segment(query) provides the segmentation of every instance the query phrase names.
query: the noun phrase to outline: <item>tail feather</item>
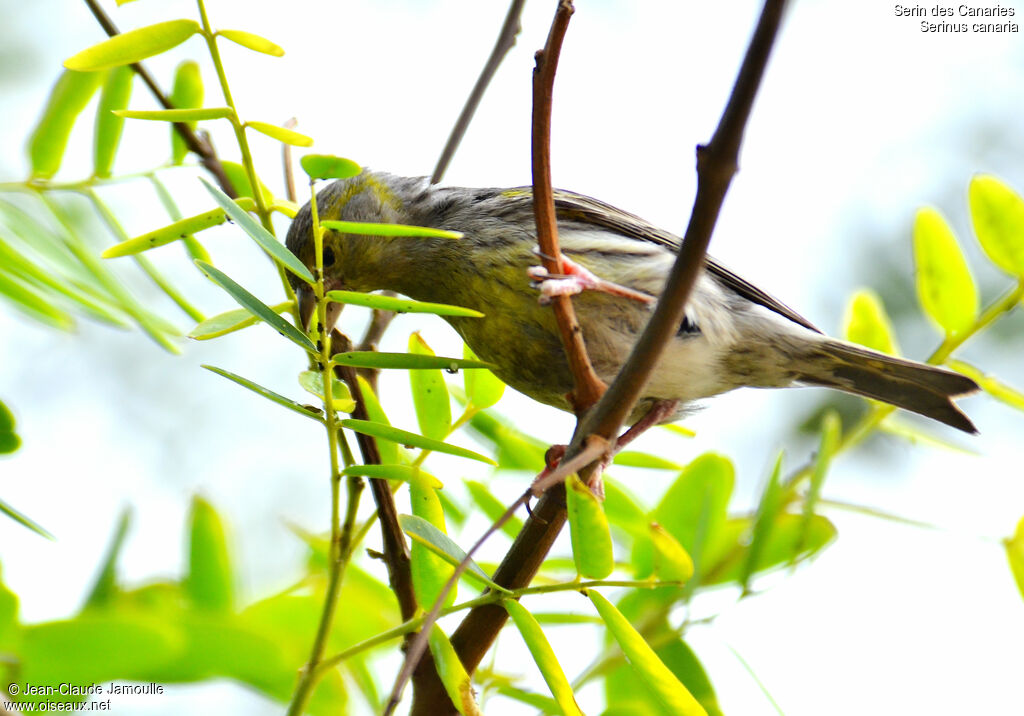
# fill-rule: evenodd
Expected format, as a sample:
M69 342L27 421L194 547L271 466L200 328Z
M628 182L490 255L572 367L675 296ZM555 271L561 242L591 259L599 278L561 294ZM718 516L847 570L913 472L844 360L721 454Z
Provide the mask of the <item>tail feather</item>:
M833 340L827 340L815 346L815 353L809 363L815 367L798 379L806 383L825 386L888 403L933 419L973 435L978 432L968 417L953 403L952 398L970 394L979 390L979 386L967 376L945 369L889 356L861 347Z

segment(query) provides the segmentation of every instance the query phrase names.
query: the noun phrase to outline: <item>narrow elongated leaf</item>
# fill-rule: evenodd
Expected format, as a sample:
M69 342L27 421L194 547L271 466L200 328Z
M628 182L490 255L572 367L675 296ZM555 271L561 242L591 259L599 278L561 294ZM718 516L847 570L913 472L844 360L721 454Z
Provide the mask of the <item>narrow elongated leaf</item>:
M39 535L51 540L55 539L53 535L35 522L2 500L0 500L0 514L3 514ZM2 436L0 436L0 442L2 442Z
M296 131L275 125L267 123L255 121L247 121L245 126L281 142L285 144L302 147L308 147L313 145L313 139Z
M574 561L580 576L593 579L604 579L614 570L614 557L611 537L606 516L600 502L587 485L583 483L576 474L572 474L565 480L567 510Z
M979 175L972 179L969 189L969 202L974 229L983 249L994 264L1011 275L1024 278L1024 199L1002 181L992 175Z
M181 109L189 109L203 107L204 89L200 68L197 62L191 60L187 60L180 63L176 69L170 100L174 108ZM185 142L173 125L170 129L172 148L172 163L179 166L183 161L189 150ZM185 122L195 131L196 121Z
M335 411L350 413L354 410L356 405L346 384L336 378L332 378L332 406ZM325 395L323 381L323 374L318 371L304 371L299 374L299 383L305 390L323 400Z
M482 483L471 480L464 480L464 485L467 489L473 502L493 524L507 511L507 506L500 500ZM502 525L502 531L509 536L514 539L522 529L523 525L522 519L514 515Z
M373 422L390 426L390 422L372 386L361 376L356 376L363 398L363 402L369 419ZM376 441L382 464L407 464L409 460L404 450L397 444L389 440Z
M228 107L207 107L205 108L188 108L153 110L121 110L114 113L122 118L173 122L192 122L230 118L234 116L234 112Z
M463 378L466 395L473 409L480 410L492 407L500 400L504 392L505 384L489 371L468 371L463 374ZM468 361L475 361L479 360L468 345L464 343L464 358Z
M329 155L309 154L301 158L300 163L303 169L311 179L345 179L359 175L362 171L362 167L353 161L343 158Z
M443 441L450 432L452 419L449 393L441 371L436 369L410 371L409 376L413 400L420 432L427 437ZM410 354L422 358L436 358L434 352L417 332L410 335L408 346Z
M519 702L537 710L542 714L556 714L560 712L560 708L557 702L551 697L529 691L506 684L502 684L495 687L495 692L500 695ZM619 716L606 711L602 716Z
M74 321L69 314L53 305L49 300L26 285L0 272L0 296L5 297L11 302L13 306L25 315L31 318L54 328L67 331L73 329Z
M681 470L684 466L673 461L654 455L646 453L634 451L621 451L615 455L613 463L620 466L667 470Z
M605 475L604 479L605 499L603 506L608 519L611 524L623 529L632 535L647 531L650 522L647 517L647 511L639 505L635 497L616 481Z
M198 324L186 336L195 340L207 340L219 337L245 328L257 323L261 320L245 309L234 309L206 319ZM281 313L288 310L292 304L289 300L270 307L275 313Z
M286 52L279 46L267 39L255 34L239 30L229 30L219 30L216 34L237 44L248 49L258 52L276 57L282 57Z
M241 164L229 161L222 161L221 163L231 184L240 198L255 198L255 193L246 168ZM257 183L264 201L272 206L281 204L280 200L271 201L272 193L257 175Z
M800 534L794 556L794 561L805 549L810 537L811 524L819 497L832 460L840 441L842 429L841 421L837 413L833 410L829 410L824 416L822 423L821 438L807 493L804 499Z
M453 372L459 369L486 369L492 367L491 364L478 361L432 355L405 353L394 353L371 351L354 351L335 354L332 358L333 364L361 368L423 370L444 370Z
M891 323L880 297L871 290L863 289L854 294L847 308L845 324L845 335L847 340L890 355L899 355L899 349L896 343Z
M694 564L689 555L679 542L668 532L655 522L649 525L649 535L653 548L653 557L652 562L653 570L663 581L684 582L690 579L694 573Z
M454 572L454 567L443 557L437 554L427 546L414 539L410 549L410 567L414 590L419 604L426 609L435 604L443 588ZM411 473L409 482L410 500L413 515L425 521L442 534L446 534L445 516L442 505L437 493L437 479L416 469ZM457 594L457 585L453 585L443 602L446 607L454 604Z
M233 575L223 523L218 513L208 501L195 496L192 501L189 519L189 563L188 574L184 582L185 593L195 605L203 609L227 612L233 603Z
M120 67L110 72L103 87L97 110L94 145L94 176L102 178L109 177L121 138L124 122L124 118L113 113L127 107L131 93L134 73L132 67Z
M399 224L375 223L334 220L324 220L320 224L326 229L341 233L390 237L408 237L460 239L464 236L461 232L437 229L428 227Z
M953 360L948 362L948 366L975 380L982 389L996 399L1019 410L1024 410L1024 392L1005 384L995 377L986 374L977 368L961 361Z
M1024 597L1024 518L1022 518L1016 528L1014 536L1005 540L1004 543L1010 568L1022 597Z
M743 566L740 579L743 592L747 594L750 581L759 563L776 521L776 517L782 506L781 498L782 492L780 481L783 455L780 451L774 467L762 492L751 533L750 543Z
M158 23L119 34L80 52L65 61L64 65L68 70L87 71L101 70L133 63L164 52L182 43L193 35L202 31L199 24L191 19L180 19Z
M131 521L131 509L126 507L121 511L113 537L102 562L94 584L84 604L84 608L94 608L106 606L114 600L118 590L116 575L116 567Z
M370 421L354 419L347 419L342 421L342 426L358 432L399 444L467 458L493 465L497 464L491 459L473 451L390 426Z
M227 292L240 305L268 324L283 336L310 353L317 354L317 350L308 337L276 313L269 307L218 269L207 263L196 260L196 265L212 280Z
M247 379L223 369L208 365L202 365L201 367L226 378L275 403L306 417L322 423L321 410L315 407L304 405L263 387Z
M44 111L29 140L28 151L33 177L51 178L60 167L68 139L75 122L98 88L104 77L103 73L89 72L73 72L67 69L60 77L51 91Z
M619 645L627 659L658 700L673 714L680 716L707 716L707 712L672 672L659 658L654 651L616 607L595 590L588 590L587 595L592 601L608 630Z
M433 488L442 488L442 483L434 477L414 466L402 464L367 464L365 465L354 465L343 469L340 474L344 476L357 476L410 482L415 478L426 479Z
M17 450L20 445L20 439L16 433L16 423L13 415L7 406L0 400L0 454L8 454Z
M389 296L337 290L327 292L326 297L332 301L345 304L362 306L375 309L394 311L400 313L425 313L442 316L454 316L481 317L485 315L472 309L445 304L422 302Z
M400 515L399 520L401 527L411 538L431 547L435 553L444 557L449 564L458 565L466 558L466 553L444 533L422 518L412 515ZM471 559L466 570L491 588L504 593L509 591L495 582Z
M914 248L918 296L925 313L943 329L947 336L955 336L970 328L977 317L979 303L978 290L952 229L942 215L934 209L927 208L918 211L914 225Z
M575 700L572 688L550 644L537 621L530 612L515 600L508 599L501 602L512 619L531 653L563 716L584 716Z
M453 705L462 716L483 716L474 698L470 676L461 663L455 651L447 637L437 624L434 624L428 639L429 646L437 672Z
M283 244L272 235L233 200L217 188L204 179L200 178L203 184L229 217L237 224L275 260L298 277L310 284L316 283L313 276L305 265Z
M535 474L545 467L545 453L548 446L544 442L516 430L510 426L511 421L499 419L489 412L477 412L471 419L469 424L477 433L495 446L499 464L503 469L531 471Z
M223 209L218 208L200 214L182 219L168 225L117 244L108 248L100 255L104 258L114 258L135 254L180 240L184 240L190 235L221 224L228 220ZM250 199L241 199L238 204L244 208L253 208L256 204Z

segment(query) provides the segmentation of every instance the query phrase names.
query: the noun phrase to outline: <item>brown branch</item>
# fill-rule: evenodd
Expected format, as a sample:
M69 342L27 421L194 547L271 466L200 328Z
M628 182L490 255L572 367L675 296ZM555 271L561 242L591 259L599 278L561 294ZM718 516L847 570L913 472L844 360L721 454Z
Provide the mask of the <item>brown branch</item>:
M495 45L452 130L431 177L431 184L439 183L469 126L486 90L507 53L514 47L517 36L521 30L520 19L525 0L512 0Z
M785 0L767 0L723 116L709 144L698 150L698 189L691 217L681 249L655 313L619 375L591 413L583 418L570 452L591 433L613 438L630 412L663 346L674 334L680 322L688 294L703 264L705 252L728 186L736 170L738 151L750 110L781 21ZM557 486L544 494L493 576L497 583L512 589L521 588L530 582L542 563L565 521L564 486ZM478 666L507 619L507 612L494 604L472 609L452 635L450 640L464 667L471 672ZM434 695L435 711L414 712L414 716L424 716L428 713L445 716L456 713L450 704L442 708L446 694L442 691Z
M237 193L225 171L211 144L198 136L187 123L175 122L173 126L190 150L198 156L201 164L216 180L224 192L232 198L237 198ZM175 109L174 105L162 91L152 76L141 63L132 63L131 67L147 86L158 102L166 109ZM96 0L85 0L86 4L99 24L110 38L121 33Z

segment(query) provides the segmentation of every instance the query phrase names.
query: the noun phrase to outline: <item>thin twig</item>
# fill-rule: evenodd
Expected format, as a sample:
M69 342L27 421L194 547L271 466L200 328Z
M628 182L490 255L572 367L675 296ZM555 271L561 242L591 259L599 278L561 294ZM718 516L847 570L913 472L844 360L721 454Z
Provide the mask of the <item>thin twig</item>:
M186 123L174 122L173 126L190 150L198 156L202 166L212 174L224 192L232 198L238 198L237 193L210 143L201 139ZM132 63L131 67L147 86L154 97L166 109L174 109L175 107L168 97L162 91L156 81L141 63ZM96 0L85 0L86 4L99 24L109 37L113 37L121 33Z
M286 142L282 142L282 155L283 171L286 194L287 199L293 203L297 202L297 195L295 186L294 175L292 164L292 154L291 145ZM283 127L287 129L293 129L297 124L297 120L294 116L283 122Z
M520 19L525 0L512 0L495 45L456 122L453 127L448 139L431 177L431 184L439 183L469 126L486 90L507 53L514 47L517 36L521 30Z
M703 263L703 257L729 181L735 172L739 145L757 87L763 74L769 52L779 28L785 0L767 0L721 121L709 145L698 152L698 190L690 222L680 253L655 312L622 371L592 411L585 417L574 442L582 443L587 435L595 433L611 439L629 414L662 346L673 336L679 324L689 291ZM530 582L565 522L564 490L551 489L539 500L526 524L494 574L495 581L505 587L518 588ZM465 668L471 673L480 662L507 619L507 613L499 607L489 605L472 609L451 636L451 642ZM438 709L433 713L448 714L455 711ZM652 345L659 339L662 345Z

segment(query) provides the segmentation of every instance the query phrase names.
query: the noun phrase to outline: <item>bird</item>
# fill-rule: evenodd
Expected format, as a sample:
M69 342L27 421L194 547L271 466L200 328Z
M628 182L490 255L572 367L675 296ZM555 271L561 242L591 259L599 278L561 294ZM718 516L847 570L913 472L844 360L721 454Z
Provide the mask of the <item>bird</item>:
M646 324L678 252L681 239L632 214L578 193L555 189L554 202L565 275L553 276L539 266L532 188L473 188L438 186L421 177L405 177L364 169L360 175L326 184L315 196L320 219L416 225L462 233L462 238L385 237L324 231L322 252L325 290L392 291L417 300L459 305L480 311L485 317L444 316L469 347L507 385L542 403L569 411L573 381L553 312L543 304L554 295L570 294L595 373L608 384L614 378ZM827 336L790 307L743 279L709 256L688 300L683 319L651 375L628 421L631 425L654 413L658 422L672 422L690 413L695 402L742 387L822 386L894 405L972 434L977 428L952 400L979 390L973 379L953 371L886 354ZM311 211L308 203L295 214L285 244L315 274L315 254ZM306 317L315 301L310 285L290 277ZM330 312L328 323L336 321L338 309Z

